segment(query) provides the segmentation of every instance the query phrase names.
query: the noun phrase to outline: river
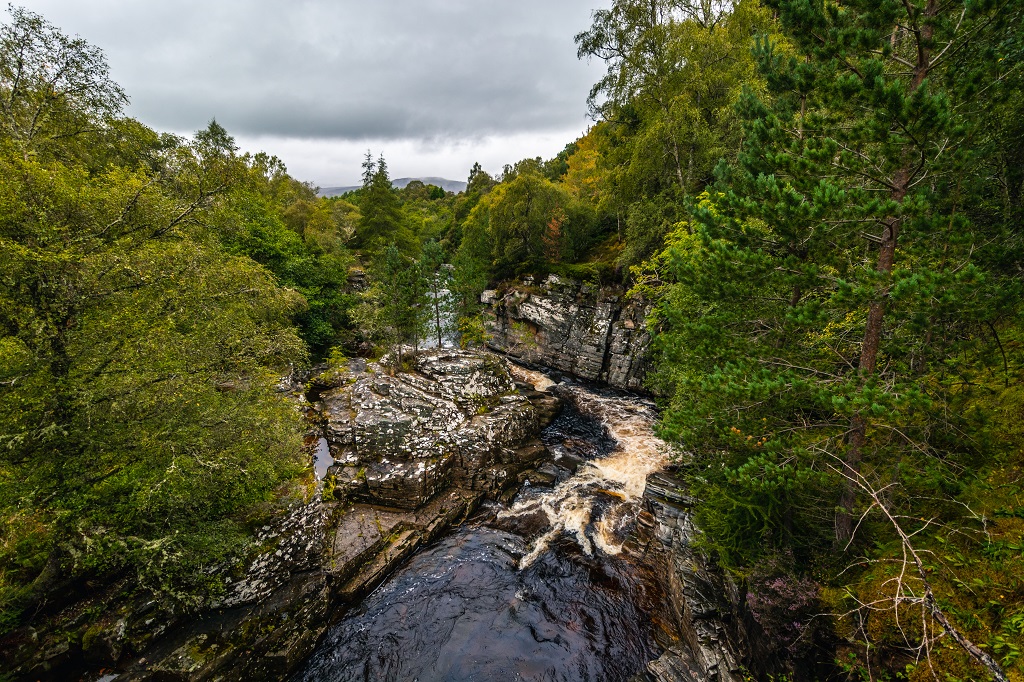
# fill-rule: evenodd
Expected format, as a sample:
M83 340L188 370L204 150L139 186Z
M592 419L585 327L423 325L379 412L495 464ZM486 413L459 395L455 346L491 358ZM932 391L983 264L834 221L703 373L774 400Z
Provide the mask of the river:
M657 415L652 404L636 396L594 389L566 381L554 386L544 375L516 369L537 387L557 391L565 400L565 409L541 435L553 456L539 485L525 484L510 505L489 504L447 536L417 555L327 632L312 655L293 678L294 682L435 682L536 680L612 682L634 678L659 654L653 617L664 601L655 578L642 563L643 549L633 542L646 476L667 464L667 448L651 431Z

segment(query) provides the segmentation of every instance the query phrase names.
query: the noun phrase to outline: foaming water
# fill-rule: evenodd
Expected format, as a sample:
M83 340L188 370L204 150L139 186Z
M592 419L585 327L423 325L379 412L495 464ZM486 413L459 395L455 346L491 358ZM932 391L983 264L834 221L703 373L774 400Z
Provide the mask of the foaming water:
M499 514L500 519L543 512L551 528L537 540L521 561L522 568L528 566L545 552L552 541L564 534L571 535L588 556L593 556L595 546L607 555L619 555L624 545L624 530L635 517L648 475L661 469L668 463L669 452L665 443L654 435L653 428L656 418L653 404L634 396L603 394L577 385L563 384L557 388L583 414L593 419L603 427L613 444L611 451L581 465L573 476L546 493L524 495L510 509ZM597 514L597 501L610 499L617 501Z
M552 387L556 385L556 382L546 375L538 371L529 369L516 364L510 364L509 367L510 372L515 379L532 384L537 391L547 391Z

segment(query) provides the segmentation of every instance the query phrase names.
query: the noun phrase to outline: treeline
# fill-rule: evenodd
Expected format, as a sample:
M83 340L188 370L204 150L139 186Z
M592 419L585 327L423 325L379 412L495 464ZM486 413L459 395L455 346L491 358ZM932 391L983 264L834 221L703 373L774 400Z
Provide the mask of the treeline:
M592 189L586 186L585 168L594 169L597 156L591 151L575 152L581 143L574 143L553 160L527 159L506 167L496 179L476 165L470 170L466 191L457 195L415 181L399 191L392 187L385 159L366 154L362 188L330 201L346 208L354 218L354 234L348 242L361 270L365 271L367 286L357 293L351 313L354 324L352 336L338 344L344 352L377 355L407 345L436 344L440 339L467 345L484 341L479 302L480 293L488 286L518 275L556 273L607 281L616 280L614 260L586 262L604 246L614 248L614 216L595 204Z
M349 334L354 299L344 286L353 257L347 245L359 216L353 205L318 199L313 188L290 177L278 158L239 153L230 135L214 121L190 140L158 133L122 114L127 95L111 79L101 51L79 39L69 38L36 14L12 7L11 21L0 28L0 630L44 614L83 581L128 576L131 584L157 592L183 608L198 605L223 589L211 567L239 557L267 503L309 465L302 453L302 416L274 390L281 377Z

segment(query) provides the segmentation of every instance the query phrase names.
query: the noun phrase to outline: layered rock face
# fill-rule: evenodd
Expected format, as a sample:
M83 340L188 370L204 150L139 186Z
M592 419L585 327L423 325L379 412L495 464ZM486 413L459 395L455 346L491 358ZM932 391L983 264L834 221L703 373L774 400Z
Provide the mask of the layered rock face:
M681 638L679 645L667 647L662 656L649 664L648 671L657 682L740 682L745 679L743 665L751 656L751 646L742 618L738 617L740 596L736 586L704 555L691 545L699 531L693 524L691 511L694 501L681 492L684 483L670 474L659 472L648 477L644 495L645 505L653 520L652 531L659 547L655 561L660 563L671 618Z
M530 363L560 370L585 379L604 382L615 387L632 390L642 389L647 369L647 352L651 339L645 327L645 320L650 311L650 303L626 297L621 287L600 287L551 275L539 284L528 278L504 291L485 291L480 300L487 306L486 330L489 335L488 346L495 350Z

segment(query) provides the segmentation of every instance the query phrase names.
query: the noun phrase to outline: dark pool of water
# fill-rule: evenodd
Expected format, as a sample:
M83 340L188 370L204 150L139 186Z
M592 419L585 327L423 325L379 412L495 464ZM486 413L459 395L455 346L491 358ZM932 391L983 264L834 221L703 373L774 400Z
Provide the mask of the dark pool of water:
M574 682L627 680L656 656L649 618L639 611L635 592L638 588L625 564L606 560L600 563L575 554L570 546L550 550L523 571L516 567L527 546L519 536L489 528L470 525L413 558L407 566L365 600L360 609L331 629L295 680L306 682L402 681L435 682L536 680Z

